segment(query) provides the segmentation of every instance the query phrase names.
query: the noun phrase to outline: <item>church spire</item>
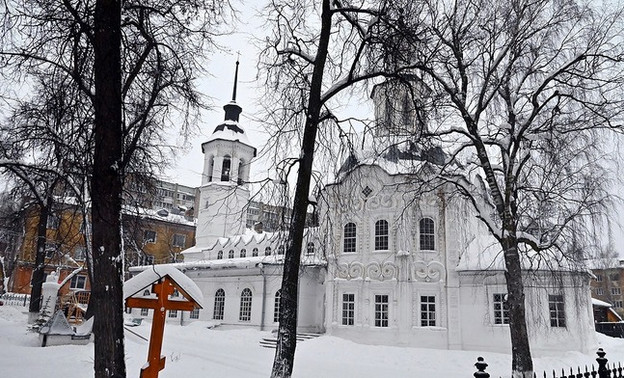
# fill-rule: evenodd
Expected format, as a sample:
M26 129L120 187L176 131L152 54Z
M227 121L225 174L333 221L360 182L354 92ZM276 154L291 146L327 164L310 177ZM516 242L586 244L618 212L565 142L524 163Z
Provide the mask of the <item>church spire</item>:
M237 82L238 78L238 72L239 62L237 58L236 64L234 81L233 88L232 98L231 102L227 104L223 107L225 111L225 121L239 122L239 116L243 109L238 105L236 103Z

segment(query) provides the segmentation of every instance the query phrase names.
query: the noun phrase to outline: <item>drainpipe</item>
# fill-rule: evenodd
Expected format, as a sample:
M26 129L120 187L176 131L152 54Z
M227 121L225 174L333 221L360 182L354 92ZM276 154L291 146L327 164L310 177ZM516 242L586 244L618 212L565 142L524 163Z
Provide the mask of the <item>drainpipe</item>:
M264 268L262 263L259 263L260 271L261 274L263 279L262 292L262 304L261 309L262 307L261 315L260 330L263 331L264 329L265 318L266 298L266 277L264 273Z

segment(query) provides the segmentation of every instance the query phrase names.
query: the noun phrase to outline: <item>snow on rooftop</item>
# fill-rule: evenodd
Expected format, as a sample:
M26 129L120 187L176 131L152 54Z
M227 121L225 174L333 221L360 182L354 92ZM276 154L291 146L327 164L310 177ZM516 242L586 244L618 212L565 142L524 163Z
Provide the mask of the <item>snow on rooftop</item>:
M592 305L600 307L612 307L612 305L611 304L601 300L595 298L591 298L592 304Z
M177 285L197 303L204 308L203 299L203 294L195 282L174 266L171 264L164 264L162 265L153 265L148 267L140 273L125 282L123 287L124 299L132 296L148 288L153 283L168 275Z

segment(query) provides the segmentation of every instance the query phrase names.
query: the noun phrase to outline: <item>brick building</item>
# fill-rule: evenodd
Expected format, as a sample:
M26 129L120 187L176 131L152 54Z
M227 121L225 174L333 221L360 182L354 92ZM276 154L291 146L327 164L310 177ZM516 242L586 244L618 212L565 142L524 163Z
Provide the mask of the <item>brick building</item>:
M610 303L615 311L622 317L624 317L624 260L612 259L605 259L597 262L592 270L595 276L591 283L592 297Z

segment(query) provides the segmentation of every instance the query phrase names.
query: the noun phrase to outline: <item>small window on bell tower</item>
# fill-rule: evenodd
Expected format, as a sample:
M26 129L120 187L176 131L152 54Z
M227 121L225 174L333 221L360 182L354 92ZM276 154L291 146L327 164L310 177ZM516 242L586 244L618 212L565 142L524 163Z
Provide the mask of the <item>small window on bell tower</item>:
M231 159L229 156L225 156L223 159L222 169L221 174L221 181L229 181L230 179Z

